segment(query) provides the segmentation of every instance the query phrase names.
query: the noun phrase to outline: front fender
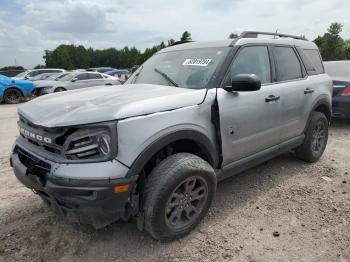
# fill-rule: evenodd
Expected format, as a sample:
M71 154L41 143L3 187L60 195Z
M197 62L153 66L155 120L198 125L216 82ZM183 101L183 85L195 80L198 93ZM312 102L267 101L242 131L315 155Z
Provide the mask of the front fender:
M209 162L213 165L214 168L218 166L219 160L218 154L216 146L212 142L206 135L196 130L186 129L188 130L179 130L172 132L166 134L156 140L147 146L143 151L137 158L132 165L128 173L127 177L139 174L142 170L145 165L152 157L154 155L167 145L177 141L184 140L184 139L189 140L196 142L204 153L209 158Z

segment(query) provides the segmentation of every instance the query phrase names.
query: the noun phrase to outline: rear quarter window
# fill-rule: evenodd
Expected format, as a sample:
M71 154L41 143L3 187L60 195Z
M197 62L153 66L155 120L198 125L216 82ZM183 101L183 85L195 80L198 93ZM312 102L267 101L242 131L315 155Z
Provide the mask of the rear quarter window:
M324 69L322 62L321 57L318 50L316 49L304 49L304 52L315 68L316 70L316 74L321 74L325 72Z

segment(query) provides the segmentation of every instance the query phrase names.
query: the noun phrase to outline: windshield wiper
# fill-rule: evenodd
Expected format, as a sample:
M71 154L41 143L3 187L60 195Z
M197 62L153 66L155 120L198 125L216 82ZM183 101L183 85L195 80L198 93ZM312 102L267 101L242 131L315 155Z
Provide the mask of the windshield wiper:
M154 68L154 71L160 74L161 75L173 85L173 86L178 87L178 84L165 73L156 68Z

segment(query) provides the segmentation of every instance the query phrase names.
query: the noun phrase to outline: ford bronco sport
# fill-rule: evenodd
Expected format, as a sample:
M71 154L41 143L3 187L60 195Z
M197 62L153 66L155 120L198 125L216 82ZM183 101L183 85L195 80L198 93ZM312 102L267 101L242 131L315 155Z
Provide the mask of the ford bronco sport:
M326 74L316 45L301 37L263 32L244 32L237 39L212 42L193 42L175 45L161 50L142 65L122 87L104 86L54 94L38 98L23 105L18 110L20 135L16 141L11 158L14 173L21 182L36 193L57 212L71 221L100 228L117 220L137 217L137 227L146 230L153 238L162 240L179 238L189 233L198 224L208 211L216 190L217 182L292 149L298 158L308 162L315 162L320 158L326 148L331 109L332 81ZM274 38L259 37L270 34Z

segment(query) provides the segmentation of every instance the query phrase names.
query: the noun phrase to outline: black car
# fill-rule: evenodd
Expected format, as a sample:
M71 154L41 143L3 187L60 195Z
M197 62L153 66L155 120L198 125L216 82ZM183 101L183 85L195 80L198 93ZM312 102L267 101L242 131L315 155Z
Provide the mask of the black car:
M324 62L325 69L327 74L332 78L333 82L333 95L332 102L333 116L335 117L350 118L350 60L346 61L336 61Z

